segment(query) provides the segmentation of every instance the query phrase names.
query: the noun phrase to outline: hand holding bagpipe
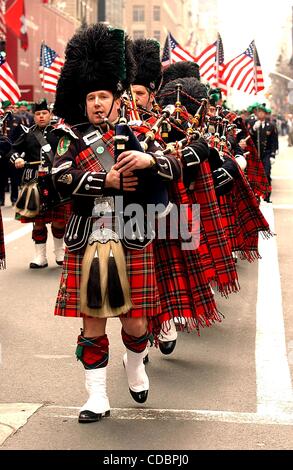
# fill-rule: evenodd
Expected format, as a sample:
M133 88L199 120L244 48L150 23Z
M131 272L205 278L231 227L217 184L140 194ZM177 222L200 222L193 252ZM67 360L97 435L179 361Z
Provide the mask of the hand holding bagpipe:
M124 175L135 170L143 170L151 167L154 160L152 156L148 154L135 150L128 150L120 154L118 158L116 163L113 168Z
M105 188L112 188L117 190L121 190L121 173L113 167L112 168L108 173L106 177L105 184ZM135 191L138 184L138 178L132 173L134 172L125 172L123 175L122 184L122 190L125 191Z

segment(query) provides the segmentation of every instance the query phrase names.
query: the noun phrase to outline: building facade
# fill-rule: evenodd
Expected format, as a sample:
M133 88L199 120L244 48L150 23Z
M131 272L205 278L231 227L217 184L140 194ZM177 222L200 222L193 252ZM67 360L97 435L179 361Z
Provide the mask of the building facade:
M171 32L179 43L184 45L187 41L192 27L192 0L127 0L124 4L124 26L127 32L133 39L142 38L155 38L160 42L161 46L164 44L168 31Z
M28 47L26 51L21 48L18 40L8 28L7 32L6 45L7 59L12 69L20 88L22 98L31 101L39 100L40 98L46 97L50 103L54 100L54 94L44 92L41 86L39 75L40 49L42 41L62 57L64 57L65 46L70 38L82 22L93 23L97 21L97 0L69 0L65 1L57 0L48 0L46 3L39 0L30 0L25 2L25 12L28 36Z

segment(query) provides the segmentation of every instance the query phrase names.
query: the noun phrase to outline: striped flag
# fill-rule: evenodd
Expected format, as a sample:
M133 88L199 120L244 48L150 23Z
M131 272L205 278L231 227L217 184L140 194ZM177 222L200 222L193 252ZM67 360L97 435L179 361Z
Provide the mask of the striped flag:
M14 76L10 67L5 58L5 53L2 52L0 55L0 100L3 101L9 100L14 104L19 101L21 94L18 86L15 81Z
M225 68L224 59L224 50L222 40L220 34L217 35L217 40L205 48L195 59L198 64L200 68L200 73L201 79L205 79L206 81L210 82L212 86L221 88L223 93L227 95L227 88L225 83L222 78L222 74Z
M6 22L5 18L6 6L6 0L0 0L0 40L5 41L6 41Z
M168 66L173 63L183 61L190 61L194 62L196 61L195 57L186 50L181 46L179 44L172 35L171 33L168 33L165 43L163 51L162 60L162 65L164 68Z
M64 60L52 49L46 45L42 43L40 53L40 62L39 73L42 85L42 87L45 91L55 93L58 80L60 75L61 69L64 64Z
M7 27L9 27L15 36L19 38L21 47L22 49L27 50L28 46L28 41L27 24L25 13L25 0L6 0L6 9L5 18Z
M254 41L252 41L247 49L241 54L226 64L223 74L223 78L228 87L234 88L245 93L251 94L255 94L264 89L264 81L261 66Z

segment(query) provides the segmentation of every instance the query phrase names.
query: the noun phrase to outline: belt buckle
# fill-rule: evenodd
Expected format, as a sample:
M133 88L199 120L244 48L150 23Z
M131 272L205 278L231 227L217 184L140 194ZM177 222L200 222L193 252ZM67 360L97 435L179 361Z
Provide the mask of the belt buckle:
M90 145L94 143L102 137L101 133L96 129L83 137L83 139L86 145Z
M92 216L95 217L101 217L107 214L113 213L114 211L114 198L110 196L106 197L100 196L95 198L94 202L94 206L92 212Z

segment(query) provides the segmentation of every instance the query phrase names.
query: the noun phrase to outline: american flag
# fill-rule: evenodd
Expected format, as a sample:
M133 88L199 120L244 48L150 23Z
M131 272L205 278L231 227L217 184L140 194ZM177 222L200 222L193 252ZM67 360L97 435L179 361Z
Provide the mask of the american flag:
M198 64L200 68L200 74L201 78L207 80L213 86L221 88L223 93L227 95L227 89L225 84L222 78L222 74L225 67L224 62L224 50L222 40L220 34L218 34L217 40L205 48L195 59Z
M6 39L6 22L5 18L6 6L6 0L0 0L0 40L5 41Z
M42 43L40 54L40 62L39 73L42 85L42 87L45 91L55 93L58 80L60 75L61 69L64 64L64 60L52 49L46 45Z
M0 55L0 101L4 101L8 100L14 104L19 101L21 94L11 69L5 58L5 53L2 52Z
M264 81L261 66L254 41L252 41L247 49L241 54L226 64L223 74L223 78L227 85L245 93L251 94L255 94L264 89Z
M171 33L168 33L165 43L163 51L162 60L162 66L167 67L171 64L176 62L185 61L195 61L195 57L192 55L181 46L179 44L174 38Z

